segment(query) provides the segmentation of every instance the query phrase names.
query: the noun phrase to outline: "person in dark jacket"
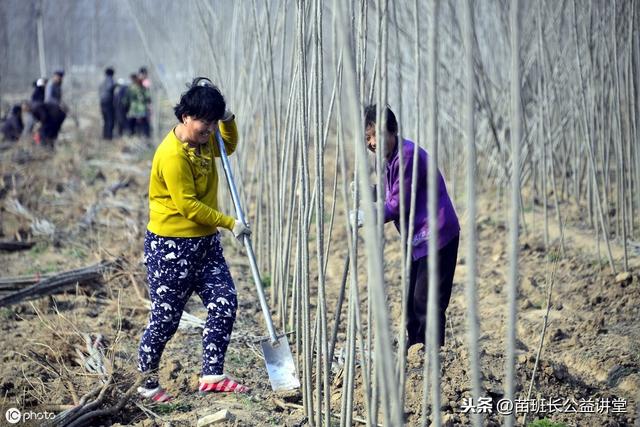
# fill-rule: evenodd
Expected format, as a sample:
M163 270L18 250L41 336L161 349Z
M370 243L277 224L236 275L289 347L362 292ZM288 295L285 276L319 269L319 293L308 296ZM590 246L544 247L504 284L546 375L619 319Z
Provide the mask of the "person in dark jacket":
M45 148L48 148L53 151L60 129L66 117L66 113L60 105L56 103L45 102L43 103L35 103L30 106L31 113L36 121L40 122L40 127L36 135L36 142L40 142Z
M114 96L115 128L119 137L131 133L128 123L127 114L129 108L128 93L128 87L124 79L119 78L114 89Z
M62 101L62 84L64 76L64 70L60 69L55 71L52 78L46 83L45 89L44 102L55 103L59 105L64 109Z
M107 140L111 140L113 136L113 132L115 116L114 95L114 90L115 86L113 78L114 72L113 68L109 67L105 69L105 78L99 88L100 106L103 119L103 139Z
M45 87L47 83L47 79L43 78L38 78L34 83L34 89L31 96L31 103L40 102L44 102L45 94Z
M10 141L17 141L20 137L24 127L21 115L21 106L17 104L12 107L10 112L3 122L0 130L2 133L5 140Z
M47 78L40 78L33 82L33 90L31 96L31 104L34 105L44 102L45 94L45 89L47 82ZM35 124L35 120L33 116L30 111L29 104L27 101L24 109L25 115L23 134L23 137L27 138L27 137L31 136L32 131Z

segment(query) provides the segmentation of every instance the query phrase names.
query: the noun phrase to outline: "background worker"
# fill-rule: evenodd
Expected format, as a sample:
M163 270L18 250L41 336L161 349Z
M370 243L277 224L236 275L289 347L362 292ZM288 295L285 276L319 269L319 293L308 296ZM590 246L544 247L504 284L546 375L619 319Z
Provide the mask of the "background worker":
M114 91L115 85L113 75L114 77L114 69L110 67L105 69L105 77L99 88L100 107L103 119L103 127L102 138L106 140L111 140L113 136L113 131L115 119Z

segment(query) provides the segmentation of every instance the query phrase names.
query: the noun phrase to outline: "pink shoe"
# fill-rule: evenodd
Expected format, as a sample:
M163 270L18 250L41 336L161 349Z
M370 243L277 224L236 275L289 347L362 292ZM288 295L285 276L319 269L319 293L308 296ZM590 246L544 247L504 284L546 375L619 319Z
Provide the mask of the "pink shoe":
M246 393L250 391L249 388L239 383L233 379L223 376L222 380L213 381L201 378L199 381L199 391L203 393L214 392L223 392Z
M151 403L165 403L170 402L173 398L164 391L161 387L157 387L153 389L148 389L144 387L138 387L137 391L140 396Z

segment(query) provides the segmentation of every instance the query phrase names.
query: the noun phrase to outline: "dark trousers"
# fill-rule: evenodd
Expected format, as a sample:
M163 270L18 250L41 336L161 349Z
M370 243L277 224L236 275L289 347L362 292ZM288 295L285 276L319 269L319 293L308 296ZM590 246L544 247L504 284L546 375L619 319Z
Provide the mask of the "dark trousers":
M162 354L167 343L174 335L180 322L184 307L193 292L197 293L208 311L208 315L202 335L202 375L222 375L226 351L229 344L237 309L237 296L234 284L223 254L219 233L209 236L186 238L165 237L159 236L147 230L145 235L144 252L151 304L149 323L142 336L139 349L138 366L141 372L151 374L146 383L146 388L154 388L158 386L157 372Z
M39 133L40 139L43 146L48 148L53 149L61 127L66 117L66 113L60 108L56 106L51 108L48 115L45 118L41 125Z
M129 126L132 135L142 135L146 137L150 137L150 130L151 132L149 121L145 116L141 118L129 118Z
M129 124L128 120L126 116L126 111L119 107L115 109L115 128L118 136L123 136L126 134L130 134L131 132L129 128Z
M425 336L427 324L428 278L429 274L428 265L428 255L411 262L410 285L407 304L408 313L407 318L408 346L418 343L425 343ZM438 307L439 319L438 330L440 347L444 345L445 340L446 310L449 304L457 259L459 235L438 251L439 284Z
M108 140L112 139L113 135L113 131L115 118L115 113L113 103L101 103L101 110L103 118L103 131L102 138Z

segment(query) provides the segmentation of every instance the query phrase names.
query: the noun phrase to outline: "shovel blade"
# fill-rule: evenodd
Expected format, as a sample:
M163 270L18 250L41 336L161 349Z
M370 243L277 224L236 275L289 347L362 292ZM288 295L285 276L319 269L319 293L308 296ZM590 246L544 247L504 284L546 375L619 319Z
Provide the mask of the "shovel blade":
M277 344L273 344L269 339L261 342L262 348L271 385L274 391L283 391L295 389L300 387L300 383L296 375L295 365L287 338L286 336L280 336Z

